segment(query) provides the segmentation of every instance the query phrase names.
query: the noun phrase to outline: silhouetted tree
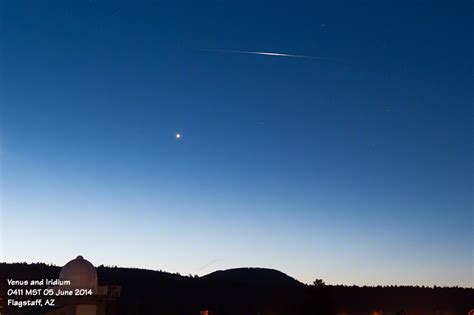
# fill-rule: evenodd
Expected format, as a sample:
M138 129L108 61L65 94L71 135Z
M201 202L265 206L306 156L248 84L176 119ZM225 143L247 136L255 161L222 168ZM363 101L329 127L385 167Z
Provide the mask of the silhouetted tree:
M325 282L321 279L316 279L313 281L313 285L316 286L325 286Z

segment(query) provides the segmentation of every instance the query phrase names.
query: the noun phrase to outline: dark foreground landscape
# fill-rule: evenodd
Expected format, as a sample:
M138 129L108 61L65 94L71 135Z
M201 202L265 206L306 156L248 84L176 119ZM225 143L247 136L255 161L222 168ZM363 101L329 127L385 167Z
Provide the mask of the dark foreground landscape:
M201 277L193 276L185 276L160 271L98 266L97 270L99 285L116 285L121 287L121 293L110 313L117 314L140 314L197 315L201 314L214 315L240 315L333 314L465 314L474 306L474 289L453 287L422 287L404 286L366 287L334 285L325 285L322 280L316 281L314 285L306 285L277 270L254 268L244 268L219 271ZM57 278L61 268L44 264L11 264L1 263L0 268L0 286L4 304L6 299L7 279L26 279ZM46 308L38 309L13 309L5 314L42 314L51 310Z

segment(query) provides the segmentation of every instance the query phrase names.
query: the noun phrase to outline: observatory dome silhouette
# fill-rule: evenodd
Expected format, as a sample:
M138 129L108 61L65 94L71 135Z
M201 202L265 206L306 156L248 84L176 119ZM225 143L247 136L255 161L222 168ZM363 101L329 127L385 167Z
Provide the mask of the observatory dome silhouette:
M77 256L76 258L68 262L61 270L59 277L60 280L65 281L70 280L70 286L67 286L71 289L91 289L95 294L98 289L98 279L97 272L95 268L89 261L85 259L81 256Z

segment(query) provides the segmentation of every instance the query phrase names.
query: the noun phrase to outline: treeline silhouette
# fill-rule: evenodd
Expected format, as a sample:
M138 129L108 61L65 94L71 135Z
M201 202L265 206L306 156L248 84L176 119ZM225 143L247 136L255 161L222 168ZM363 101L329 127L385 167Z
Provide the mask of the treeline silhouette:
M131 268L99 266L97 270L99 279L99 285L120 285L122 289L121 297L117 300L116 314L140 314L199 315L200 310L209 310L209 315L282 315L355 314L366 314L383 312L385 314L459 314L466 315L470 308L474 308L474 289L457 287L381 286L372 287L364 286L327 285L320 279L316 279L313 285L306 285L277 270L258 268L242 268L219 271L200 277L191 275L187 276L165 272ZM35 264L17 263L9 264L0 262L0 289L5 292L7 285L6 279L26 280L47 278L54 279L58 277L61 267L39 263ZM30 310L32 314L41 314L41 310Z

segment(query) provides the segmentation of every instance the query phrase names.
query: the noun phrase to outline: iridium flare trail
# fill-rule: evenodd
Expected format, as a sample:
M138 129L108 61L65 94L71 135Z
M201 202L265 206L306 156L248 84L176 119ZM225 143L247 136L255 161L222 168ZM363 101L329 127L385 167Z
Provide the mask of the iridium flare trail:
M313 59L330 61L343 62L342 60L337 59L320 57L316 56L301 55L291 54L272 52L250 51L231 50L211 49L198 49L201 51L211 52L226 53L242 54L261 55L265 56L282 57L296 58Z

